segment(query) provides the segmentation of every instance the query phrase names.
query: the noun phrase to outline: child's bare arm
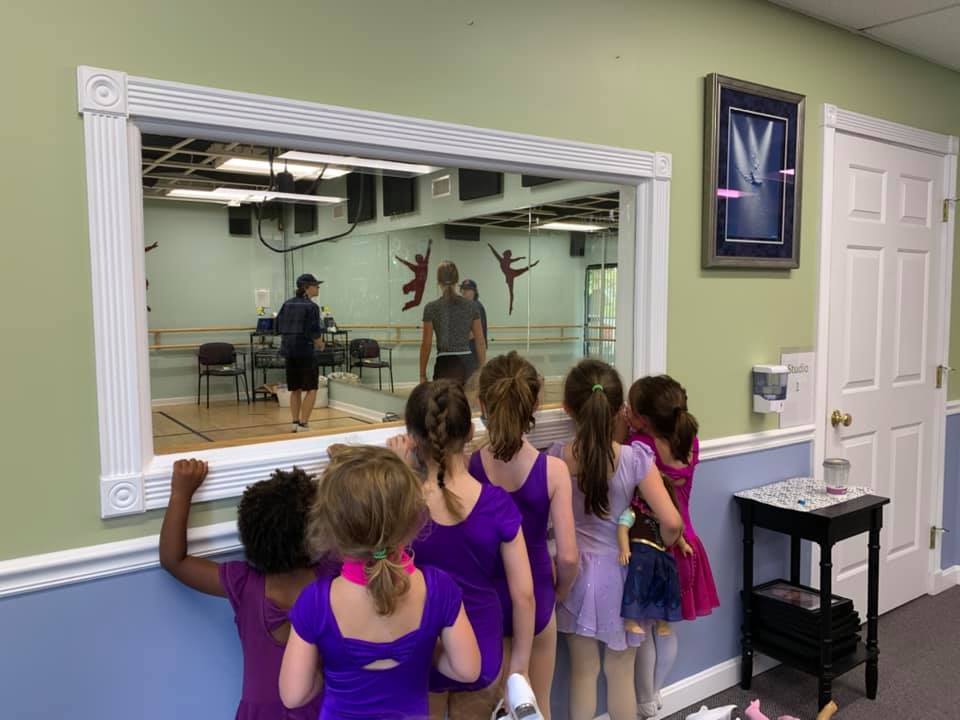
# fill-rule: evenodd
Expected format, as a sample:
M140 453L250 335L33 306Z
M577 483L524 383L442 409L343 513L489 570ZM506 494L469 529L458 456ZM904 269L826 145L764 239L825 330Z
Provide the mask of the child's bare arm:
M302 639L292 626L282 661L279 679L279 693L284 706L291 709L305 705L318 695L323 688L321 669L321 662L317 646Z
M187 554L187 526L192 498L209 471L206 462L192 459L177 461L174 466L171 484L171 493L161 529L159 544L159 558L162 566L185 585L204 593L217 596L226 596L219 575L219 566L216 562Z
M630 556L629 533L629 527L622 524L618 524L617 529L617 539L619 550L619 561L621 565L628 565Z

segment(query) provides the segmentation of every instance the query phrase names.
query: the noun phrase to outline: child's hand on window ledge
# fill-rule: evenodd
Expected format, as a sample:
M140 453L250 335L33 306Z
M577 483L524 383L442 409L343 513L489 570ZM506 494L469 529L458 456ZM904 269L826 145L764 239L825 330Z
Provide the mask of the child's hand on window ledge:
M171 495L179 495L190 499L200 486L208 474L208 465L205 461L194 459L184 459L175 461L171 483Z

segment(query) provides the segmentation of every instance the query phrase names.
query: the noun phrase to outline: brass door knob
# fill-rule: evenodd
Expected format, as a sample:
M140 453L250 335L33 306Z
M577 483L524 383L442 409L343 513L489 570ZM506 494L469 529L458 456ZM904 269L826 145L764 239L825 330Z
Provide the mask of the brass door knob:
M830 418L832 426L835 428L842 424L845 427L849 427L852 423L853 419L850 414L841 412L840 410L834 410L832 413Z

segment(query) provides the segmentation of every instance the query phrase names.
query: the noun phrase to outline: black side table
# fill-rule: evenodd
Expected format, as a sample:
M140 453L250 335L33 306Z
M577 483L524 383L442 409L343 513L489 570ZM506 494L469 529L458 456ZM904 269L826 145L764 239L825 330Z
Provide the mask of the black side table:
M753 656L755 650L819 678L818 709L831 701L833 679L866 662L866 690L868 699L876 699L878 683L878 632L879 556L882 508L890 499L873 495L863 495L824 508L808 511L783 507L752 498L734 496L740 508L743 531L742 649L741 688L750 689L753 672ZM820 545L820 657L817 663L793 654L778 647L760 642L752 633L753 547L755 526L791 535L791 583L800 582L800 539L812 541ZM832 649L832 548L838 542L864 532L868 533L868 570L867 637L866 646L861 642L852 654L834 660Z

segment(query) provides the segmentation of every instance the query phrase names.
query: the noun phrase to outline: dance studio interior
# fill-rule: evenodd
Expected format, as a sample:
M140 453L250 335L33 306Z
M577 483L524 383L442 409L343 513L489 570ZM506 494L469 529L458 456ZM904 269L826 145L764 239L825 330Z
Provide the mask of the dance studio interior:
M14 0L0 4L0 60L8 66L0 114L5 232L3 263L6 411L0 467L0 718L5 720L215 718L254 720L853 720L960 718L960 280L957 217L960 200L960 3L943 0L526 0L184 1Z

